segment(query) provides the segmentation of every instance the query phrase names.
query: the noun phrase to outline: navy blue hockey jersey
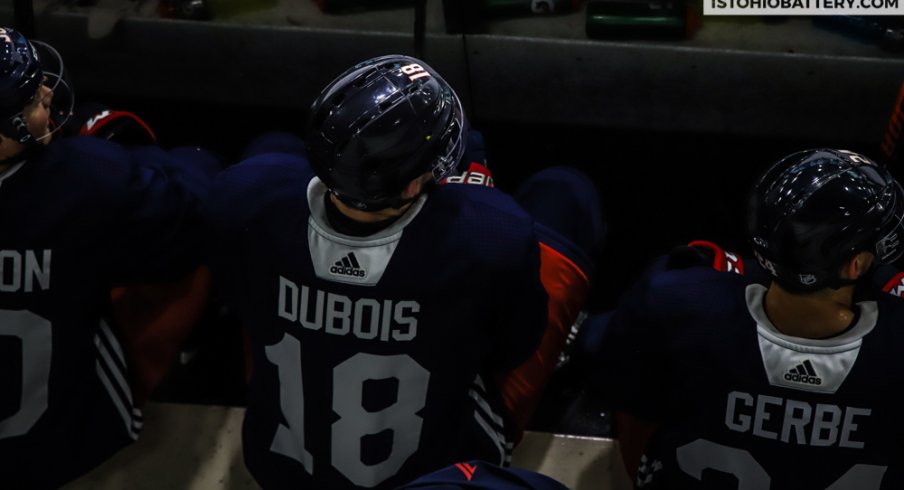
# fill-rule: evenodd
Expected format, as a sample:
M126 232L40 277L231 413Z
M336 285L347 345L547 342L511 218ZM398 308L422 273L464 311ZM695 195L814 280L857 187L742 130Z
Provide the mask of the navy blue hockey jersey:
M638 488L800 489L904 489L901 472L904 465L904 430L898 422L904 379L904 368L897 360L904 348L904 301L886 294L857 304L858 318L850 330L830 339L815 340L785 336L773 326L764 312L763 301L766 288L741 275L721 273L704 266L658 273L640 284L616 311L603 346L599 385L613 399L615 408L662 424L649 443L637 474Z
M109 306L111 286L170 279L188 272L200 263L201 237L197 219L207 172L189 164L191 151L176 156L154 147L127 150L113 143L92 137L56 140L33 157L0 174L0 488L53 488L96 465L134 439L141 427L140 411L133 405L125 356L112 326L103 320Z
M546 325L546 296L540 283L538 247L529 217L504 194L483 186L444 186L421 198L391 227L366 237L348 237L333 230L326 217L324 199L327 190L303 159L284 153L257 156L225 171L213 186L208 213L218 245L211 262L214 275L251 335L253 372L243 433L246 465L264 488L391 488L442 466L477 457L503 464L510 450L505 417L487 375L515 367L535 350Z
M437 490L568 490L564 485L545 475L524 469L514 468L504 468L481 461L474 460L455 464L424 476L398 489L399 490L424 490L428 489Z

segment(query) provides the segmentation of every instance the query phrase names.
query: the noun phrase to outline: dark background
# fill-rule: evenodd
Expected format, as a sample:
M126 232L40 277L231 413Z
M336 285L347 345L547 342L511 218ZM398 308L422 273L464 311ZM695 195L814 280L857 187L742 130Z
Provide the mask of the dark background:
M904 72L900 60L868 43L818 31L801 19L774 25L750 19L710 25L689 42L587 42L582 31L583 16L579 13L564 17L490 23L473 36L450 37L427 21L427 61L449 80L469 106L472 125L484 133L490 165L498 188L511 193L530 174L550 165L571 165L584 171L599 190L609 232L607 243L596 258L595 282L587 306L592 313L610 310L649 260L693 239L706 239L749 257L744 230L745 196L757 175L773 162L792 151L823 146L844 148L875 156ZM395 10L370 21L362 18L311 16L309 25L295 28L128 18L100 39L86 36L85 15L60 12L38 18L40 36L58 47L70 66L78 102L94 101L137 113L151 124L162 146L199 145L219 153L225 162L235 163L251 138L270 130L302 131L308 104L325 83L354 62L389 52L414 53L408 19L387 29L396 14ZM245 397L241 333L235 320L213 307L186 347L183 359L155 395L156 400L241 405ZM580 397L566 370L552 384L533 428L589 434L607 433L606 420L600 420L598 406ZM587 425L563 427L558 422L584 418Z

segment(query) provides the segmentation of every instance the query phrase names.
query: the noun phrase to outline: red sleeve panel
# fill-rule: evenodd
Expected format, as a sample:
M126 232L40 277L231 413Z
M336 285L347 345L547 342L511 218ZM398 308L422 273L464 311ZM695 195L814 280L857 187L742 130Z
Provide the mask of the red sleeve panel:
M209 269L202 266L187 276L173 283L140 285L116 288L111 291L113 322L116 326L125 353L129 363L133 393L137 404L143 403L169 370L190 332L201 316L207 303L210 281Z
M548 322L546 331L535 353L517 368L503 376L501 386L505 403L516 420L519 436L533 413L562 351L570 330L586 300L590 284L587 274L570 259L550 246L540 242L541 262L541 281L548 295Z

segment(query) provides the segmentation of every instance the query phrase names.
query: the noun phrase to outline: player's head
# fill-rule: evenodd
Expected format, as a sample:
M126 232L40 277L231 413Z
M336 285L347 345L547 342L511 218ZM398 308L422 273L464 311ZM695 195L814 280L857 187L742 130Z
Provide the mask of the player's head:
M756 184L749 199L748 216L748 230L752 246L759 261L771 273L778 284L789 291L802 293L816 291L823 288L838 288L855 282L841 276L841 268L860 252L870 252L877 260L887 262L897 259L903 251L904 191L887 170L866 157L849 151L829 149L813 149L789 155L771 167Z
M401 198L400 194L412 180L429 172L437 182L453 171L464 153L466 123L461 104L455 93L436 71L421 60L401 55L390 55L367 60L352 67L328 85L312 105L306 140L312 165L318 176L343 203L360 210L371 211L400 206L412 200Z
M38 41L29 41L20 33L12 29L0 27L0 137L8 138L21 145L48 140L53 132L53 128L61 126L71 113L73 102L71 91L64 77L62 60L52 47Z

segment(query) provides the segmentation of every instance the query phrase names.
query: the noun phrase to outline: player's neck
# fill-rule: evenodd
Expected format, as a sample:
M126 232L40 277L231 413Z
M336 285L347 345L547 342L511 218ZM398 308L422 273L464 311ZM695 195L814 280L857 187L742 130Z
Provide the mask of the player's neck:
M15 165L23 160L25 157L22 153L14 153L7 155L0 151L0 175L5 173Z
M19 160L18 156L25 151L25 146L11 138L0 135L0 172L4 171L11 167L15 160Z
M364 223L370 223L383 221L400 216L406 212L410 207L412 203L408 203L399 208L388 208L376 211L364 211L352 208L341 201L335 195L329 194L330 200L342 214L351 219L357 221Z
M853 286L847 286L837 289L829 289L807 294L792 294L774 282L769 288L764 299L764 306L767 317L779 331L786 335L797 337L814 339L829 338L846 330L856 318L856 313L852 308Z

